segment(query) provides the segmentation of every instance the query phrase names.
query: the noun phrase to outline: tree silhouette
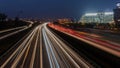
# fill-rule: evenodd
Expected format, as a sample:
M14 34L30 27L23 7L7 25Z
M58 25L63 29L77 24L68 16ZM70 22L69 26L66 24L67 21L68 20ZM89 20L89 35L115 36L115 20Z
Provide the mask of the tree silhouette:
M7 17L7 15L3 13L0 13L0 21L4 21Z

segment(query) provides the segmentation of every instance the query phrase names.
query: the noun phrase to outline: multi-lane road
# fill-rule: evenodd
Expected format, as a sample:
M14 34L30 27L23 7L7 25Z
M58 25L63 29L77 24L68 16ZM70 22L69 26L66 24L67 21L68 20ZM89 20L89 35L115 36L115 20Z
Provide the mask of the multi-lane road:
M35 28L25 36L12 47L4 54L0 57L0 68L93 68L93 67L90 63L85 60L79 55L70 47L59 37L46 26L47 24L45 23L40 25Z
M25 35L25 33L26 33L31 29L33 28L33 23L30 23L28 22L29 25L26 25L12 28L6 29L0 31L0 56L2 54L7 50L21 38L23 38L21 37Z
M73 30L69 28L64 27L60 25L52 24L53 23L47 25L50 27L51 31L52 30L60 36L65 40L71 44L74 49L75 47L75 51L76 49L80 52L77 52L85 58L86 57L88 58L85 60L89 59L88 61L94 64L95 64L95 66L99 67L99 66L103 68L119 68L120 66L119 67L120 63L119 64L120 60L120 45L116 43L115 43L112 41L107 41L103 39L106 39L98 35L87 33L74 30ZM99 38L100 37L102 38Z

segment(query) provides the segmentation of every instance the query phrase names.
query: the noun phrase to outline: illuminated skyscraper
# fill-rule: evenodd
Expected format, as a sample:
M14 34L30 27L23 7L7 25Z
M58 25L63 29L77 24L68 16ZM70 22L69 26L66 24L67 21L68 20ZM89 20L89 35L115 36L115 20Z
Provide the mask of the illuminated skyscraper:
M116 24L116 27L120 27L120 3L117 3L116 5L117 7L113 10L114 12L114 20Z

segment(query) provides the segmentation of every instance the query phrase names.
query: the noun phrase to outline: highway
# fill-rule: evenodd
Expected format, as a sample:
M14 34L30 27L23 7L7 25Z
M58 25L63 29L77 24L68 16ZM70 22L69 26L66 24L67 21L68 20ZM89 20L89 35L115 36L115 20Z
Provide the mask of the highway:
M12 35L17 33L26 29L28 27L22 26L24 27L19 27L11 29L5 30L0 32L0 40L1 40Z
M105 38L102 39L97 38L100 37L101 36L98 36L94 34L90 36L90 34L88 33L76 31L71 29L62 27L57 25L49 24L50 27L55 29L56 30L57 30L63 33L78 39L87 43L90 44L90 45L103 50L108 52L119 57L120 57L120 47L118 43L115 43L111 41L112 42L104 40L103 39ZM95 37L96 37L97 37L96 39Z
M13 35L20 32L30 28L32 25L31 23L29 26L24 26L13 28L0 31L0 40L4 39L5 38Z
M120 38L119 34L120 34L118 30L118 32L116 31L105 30L93 29L87 28L81 29L83 28L79 29L81 28L77 29L79 33L80 31L80 34L85 34L83 35L95 37L101 39L108 41L110 44L111 41L116 43L120 44Z
M56 34L60 36L65 40L71 44L74 49L75 47L76 52L77 52L82 56L85 58L86 56L89 62L90 60L90 62L93 61L92 63L94 63L96 67L96 63L98 67L99 66L103 68L119 68L120 66L119 67L120 63L119 64L120 60L120 52L119 48L120 50L119 44L104 40L97 37L101 37L100 36L93 34L91 34L83 32L73 30L69 28L64 27L59 25L54 24L50 24L47 26L49 26L51 30L53 30Z
M12 44L14 44L22 38L29 30L33 28L34 25L31 23L32 21L29 23L28 21L29 25L26 25L12 28L6 29L0 31L0 55L1 55L6 51L12 46L14 45Z
M8 50L5 54L0 57L0 68L93 68L93 67L90 63L85 60L70 47L64 42L63 41L60 37L53 32L46 26L47 24L48 23L43 23L45 24L40 25L35 28L30 32L24 36L21 40Z

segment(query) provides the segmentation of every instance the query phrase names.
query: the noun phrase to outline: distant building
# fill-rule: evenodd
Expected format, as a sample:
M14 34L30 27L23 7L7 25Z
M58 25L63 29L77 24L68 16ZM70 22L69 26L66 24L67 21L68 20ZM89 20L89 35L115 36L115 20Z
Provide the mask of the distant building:
M114 19L116 26L116 27L120 27L120 3L117 3L116 6L117 6L114 10L113 8L114 14Z
M62 18L64 19L60 19L56 20L59 21L57 22L61 24L70 23L72 22L72 20L68 18Z
M85 13L81 18L79 22L86 23L108 23L112 21L113 21L113 12L99 12L97 13Z

